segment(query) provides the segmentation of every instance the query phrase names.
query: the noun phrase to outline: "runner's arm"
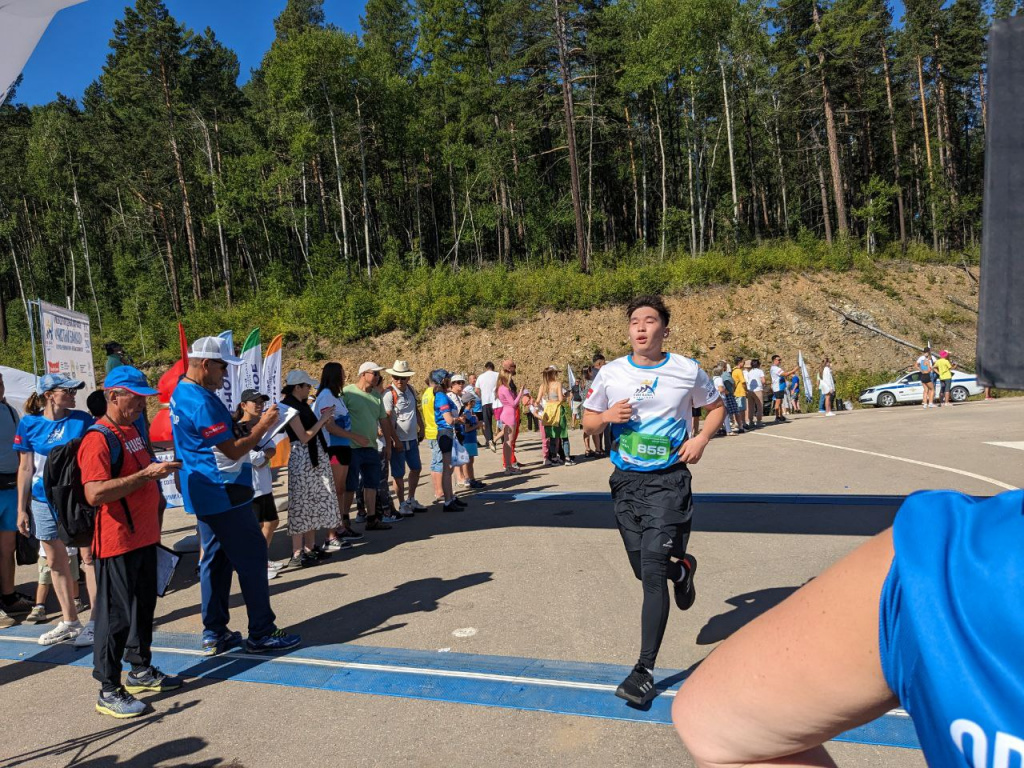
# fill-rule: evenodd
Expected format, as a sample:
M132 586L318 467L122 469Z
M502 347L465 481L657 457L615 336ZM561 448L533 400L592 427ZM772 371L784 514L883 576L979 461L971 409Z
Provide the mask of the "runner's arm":
M835 766L820 744L847 730L877 718L899 703L883 677L879 651L879 599L893 556L891 529L865 543L772 610L760 616L722 643L682 686L673 706L673 722L699 768L731 768L735 766Z

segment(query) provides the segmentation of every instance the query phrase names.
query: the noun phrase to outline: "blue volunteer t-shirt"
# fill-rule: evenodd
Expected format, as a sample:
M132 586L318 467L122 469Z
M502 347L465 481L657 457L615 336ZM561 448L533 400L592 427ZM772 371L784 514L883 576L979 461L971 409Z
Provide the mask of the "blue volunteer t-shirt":
M908 496L893 525L894 560L882 589L879 614L880 659L886 681L913 719L926 760L930 766L984 766L1004 768L1024 765L1024 676L1021 671L1024 642L1024 525L1024 491L1011 491L980 501L952 491L928 491Z
M248 502L252 496L252 465L248 462L234 463L222 470L218 466L213 452L215 446L233 437L233 423L231 414L215 394L196 384L183 380L176 387L171 397L170 406L173 438L176 458L183 463L179 475L185 509L189 514L206 515L218 514Z
M33 499L47 504L43 483L43 472L48 457L53 449L83 435L94 422L90 414L72 409L63 419L51 420L41 415L24 415L20 420L13 442L13 450L20 453L33 453L35 467L31 489Z
M464 415L466 419L465 432L466 437L469 438L475 435L479 424L479 420L475 414L471 411L466 411Z
M450 414L453 418L457 416L453 405L448 395L444 392L439 391L434 394L434 415L438 430L454 430L453 426L448 424L443 415Z

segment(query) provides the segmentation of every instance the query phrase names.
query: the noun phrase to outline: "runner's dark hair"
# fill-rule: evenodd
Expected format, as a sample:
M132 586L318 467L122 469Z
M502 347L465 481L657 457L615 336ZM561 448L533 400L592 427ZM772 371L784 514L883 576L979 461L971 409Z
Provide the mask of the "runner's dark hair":
M491 371L495 370L495 366L493 362L489 361L484 365L485 369Z
M627 318L631 318L636 310L643 307L648 307L654 309L659 315L662 320L664 325L668 327L670 320L670 313L661 296L655 295L645 295L633 299L627 307Z

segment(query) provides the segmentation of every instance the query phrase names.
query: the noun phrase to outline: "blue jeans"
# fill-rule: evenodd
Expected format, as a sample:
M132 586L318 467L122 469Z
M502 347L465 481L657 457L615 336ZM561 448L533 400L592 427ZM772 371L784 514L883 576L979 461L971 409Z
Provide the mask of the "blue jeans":
M203 554L200 564L201 596L204 633L222 634L228 630L229 614L229 600L233 571L237 572L248 616L248 636L255 640L271 634L276 628L275 623L276 617L271 608L267 575L267 545L256 519L251 502L218 514L196 516Z

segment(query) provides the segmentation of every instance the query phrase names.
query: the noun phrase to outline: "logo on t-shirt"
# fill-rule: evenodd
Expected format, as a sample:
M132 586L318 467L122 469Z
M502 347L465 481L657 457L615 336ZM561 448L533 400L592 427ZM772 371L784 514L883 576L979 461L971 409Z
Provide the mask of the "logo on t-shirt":
M63 443L66 425L62 424L53 430L48 436L46 442L49 443Z
M222 422L200 430L204 440L227 431L227 425Z
M13 441L14 445L21 445L22 443L22 437L20 434L16 434Z
M638 389L634 393L632 397L632 401L639 401L650 400L654 398L656 393L656 389L658 385L658 380L657 376L653 381L647 380L643 381Z

